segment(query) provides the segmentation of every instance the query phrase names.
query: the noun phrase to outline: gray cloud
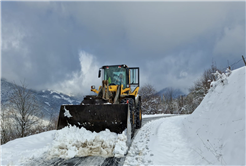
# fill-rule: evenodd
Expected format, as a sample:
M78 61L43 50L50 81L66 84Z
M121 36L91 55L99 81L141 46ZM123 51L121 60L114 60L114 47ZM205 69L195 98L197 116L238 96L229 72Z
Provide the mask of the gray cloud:
M167 86L173 86L187 89L214 60L219 67L225 67L228 61L234 62L240 59L241 55L245 55L245 2L2 2L2 76L11 81L25 78L31 88L44 89L54 89L68 93L77 93L81 85L81 92L89 93L89 85L95 81L100 82L97 78L97 74L82 72L82 68L90 62L90 68L95 72L97 67L107 64L120 64L124 63L130 66L139 66L141 70L141 79L142 85L150 81L159 90ZM83 51L87 58L81 58ZM84 79L91 80L87 83Z
M229 57L234 55L238 55L242 54L242 50L246 49L245 48L245 42L243 42L245 39L245 26L236 25L236 26L231 28L225 27L223 34L225 34L220 38L218 38L213 51L214 55L219 56L223 58L229 58Z

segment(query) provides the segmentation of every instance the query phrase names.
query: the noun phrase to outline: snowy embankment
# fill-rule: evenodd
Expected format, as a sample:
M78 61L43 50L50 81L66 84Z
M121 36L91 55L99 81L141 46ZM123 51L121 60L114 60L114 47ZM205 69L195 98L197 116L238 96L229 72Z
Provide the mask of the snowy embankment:
M76 127L66 127L62 129L50 131L11 141L1 146L2 153L1 154L1 165L24 165L32 160L37 160L42 157L47 159L58 158L68 159L68 158L88 156L96 156L111 157L113 156L118 157L122 157L127 152L128 148L126 145L127 138L125 132L121 134L112 133L108 130L102 131L98 133L89 131L83 128L80 129Z
M179 165L205 165L209 164L216 165L245 165L245 85L246 79L245 74L246 67L241 68L233 71L229 77L225 75L217 75L221 77L217 80L219 81L212 82L213 86L200 105L191 115L183 116L179 116L159 119L145 125L139 132L133 142L125 161L125 165Z
M216 82L212 82L213 86L202 102L192 115L188 117L184 120L185 132L187 133L188 139L193 146L193 149L199 156L196 163L213 164L240 165L245 165L245 109L246 99L245 101L246 66L241 68L233 71L229 77L222 77Z

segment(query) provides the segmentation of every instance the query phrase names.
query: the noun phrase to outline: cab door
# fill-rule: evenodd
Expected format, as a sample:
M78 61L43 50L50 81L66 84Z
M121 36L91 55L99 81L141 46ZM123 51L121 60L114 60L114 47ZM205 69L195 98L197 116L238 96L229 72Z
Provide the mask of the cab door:
M132 67L130 68L129 69L129 76L130 74L129 78L130 77L129 81L129 85L130 85L132 93L137 87L139 87L140 82L139 77L139 67Z

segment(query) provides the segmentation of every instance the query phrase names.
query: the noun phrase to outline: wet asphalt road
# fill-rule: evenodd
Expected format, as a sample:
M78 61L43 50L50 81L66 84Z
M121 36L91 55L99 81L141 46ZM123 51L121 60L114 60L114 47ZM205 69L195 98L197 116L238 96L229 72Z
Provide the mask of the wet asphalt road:
M75 157L67 160L59 158L55 158L50 160L48 160L43 157L36 159L29 163L28 164L28 165L33 166L33 165L46 166L88 166L92 165L95 166L121 166L124 164L125 158L125 157L120 158L112 157L106 158L99 156L89 156L85 157ZM166 118L171 116L162 116L164 117L159 117L143 118L142 121L142 126L143 126L148 122L162 118ZM136 131L135 129L135 134L133 140L137 134L139 130L138 128Z

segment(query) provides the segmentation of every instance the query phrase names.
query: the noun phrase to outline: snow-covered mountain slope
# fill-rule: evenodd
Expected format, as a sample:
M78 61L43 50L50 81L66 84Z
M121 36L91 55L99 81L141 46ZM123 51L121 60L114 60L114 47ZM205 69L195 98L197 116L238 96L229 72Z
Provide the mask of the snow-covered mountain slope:
M38 99L38 101L44 105L44 111L50 111L57 114L60 110L60 106L63 104L70 104L75 105L80 104L81 101L78 99L74 97L64 94L50 90L42 90L37 92L36 95Z
M45 117L45 118L49 118L49 117L52 113L54 116L58 116L60 110L60 106L63 104L81 104L79 103L83 100L76 97L71 96L50 90L45 90L39 91L31 90L38 101L41 107L41 111L42 111ZM13 94L13 89L14 85L6 80L5 79L1 79L1 103L4 104L8 103L8 99L11 94L12 92Z
M13 93L13 91L14 85L6 80L6 79L1 78L1 103L4 103L8 101L8 98L11 93Z

